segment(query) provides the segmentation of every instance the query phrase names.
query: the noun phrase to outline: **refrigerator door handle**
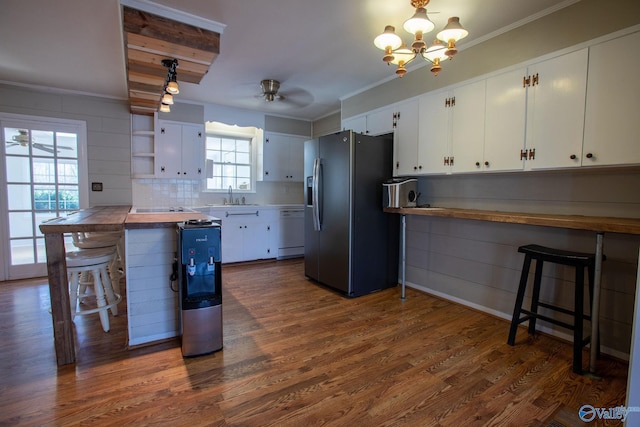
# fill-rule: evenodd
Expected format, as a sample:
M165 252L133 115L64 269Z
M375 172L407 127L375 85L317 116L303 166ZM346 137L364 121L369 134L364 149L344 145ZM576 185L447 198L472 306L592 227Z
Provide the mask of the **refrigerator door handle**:
M317 231L321 231L320 211L319 200L319 186L321 163L321 158L315 158L314 163L313 172L312 195L312 201L313 209L312 207L314 230Z

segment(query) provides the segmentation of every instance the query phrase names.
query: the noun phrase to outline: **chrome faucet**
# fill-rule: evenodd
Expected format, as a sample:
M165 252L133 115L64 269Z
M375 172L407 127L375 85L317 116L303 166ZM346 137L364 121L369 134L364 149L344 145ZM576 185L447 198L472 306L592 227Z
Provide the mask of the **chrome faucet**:
M228 193L229 197L229 204L234 204L233 200L233 192L232 187L233 186L229 185Z

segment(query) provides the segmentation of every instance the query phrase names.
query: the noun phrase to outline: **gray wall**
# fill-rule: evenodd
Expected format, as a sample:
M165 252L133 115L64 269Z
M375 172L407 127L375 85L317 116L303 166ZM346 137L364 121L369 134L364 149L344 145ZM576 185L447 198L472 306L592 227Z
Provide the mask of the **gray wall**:
M130 122L129 104L123 100L116 100L80 95L62 94L51 92L38 91L26 88L0 84L0 111L7 113L86 121L87 125L87 140L88 172L89 182L103 182L103 192L89 191L89 206L104 205L130 205L132 196L130 170Z
M338 132L342 130L341 121L341 113L337 112L328 116L326 116L313 122L313 138L333 133Z

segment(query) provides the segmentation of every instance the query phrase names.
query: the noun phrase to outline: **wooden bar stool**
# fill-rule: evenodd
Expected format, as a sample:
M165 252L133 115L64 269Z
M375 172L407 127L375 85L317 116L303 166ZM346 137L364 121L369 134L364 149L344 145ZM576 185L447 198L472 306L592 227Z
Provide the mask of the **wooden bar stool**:
M109 268L109 272L114 290L118 293L120 292L119 280L124 276L125 266L124 262L125 258L124 254L123 235L121 232L99 232L81 233L72 233L73 245L80 249L90 249L116 247L117 254ZM84 292L84 288L92 283L92 279L87 271L81 278L80 283L82 288L80 293Z
M583 337L583 319L591 320L591 316L584 314L584 269L587 268L590 299L591 307L593 296L593 287L595 272L595 254L567 251L532 244L519 247L518 252L525 254L523 266L512 319L507 344L514 346L518 324L529 320L528 330L529 334L534 334L537 318L573 331L573 372L582 374L582 348L591 341L591 337ZM575 267L574 311L550 304L539 301L540 289L544 262L548 262ZM531 262L536 259L536 265L530 310L522 308L526 289ZM573 316L573 325L538 313L538 306Z
M110 310L114 316L118 314L117 304L122 300L121 295L114 291L107 268L111 264L116 255L116 250L114 246L107 248L89 249L67 252L66 254L67 272L69 277L70 297L70 304L72 319L77 315L86 315L98 312L104 332L108 332L110 328L108 311ZM97 307L89 309L79 309L78 296L80 281L80 275L85 272L91 272L93 276L93 286L96 298Z

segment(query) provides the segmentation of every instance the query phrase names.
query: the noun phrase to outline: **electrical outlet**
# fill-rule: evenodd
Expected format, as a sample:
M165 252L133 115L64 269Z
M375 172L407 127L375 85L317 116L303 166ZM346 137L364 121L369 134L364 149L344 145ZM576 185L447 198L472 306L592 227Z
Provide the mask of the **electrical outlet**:
M103 183L101 182L92 182L91 189L92 187L92 191L103 191Z

